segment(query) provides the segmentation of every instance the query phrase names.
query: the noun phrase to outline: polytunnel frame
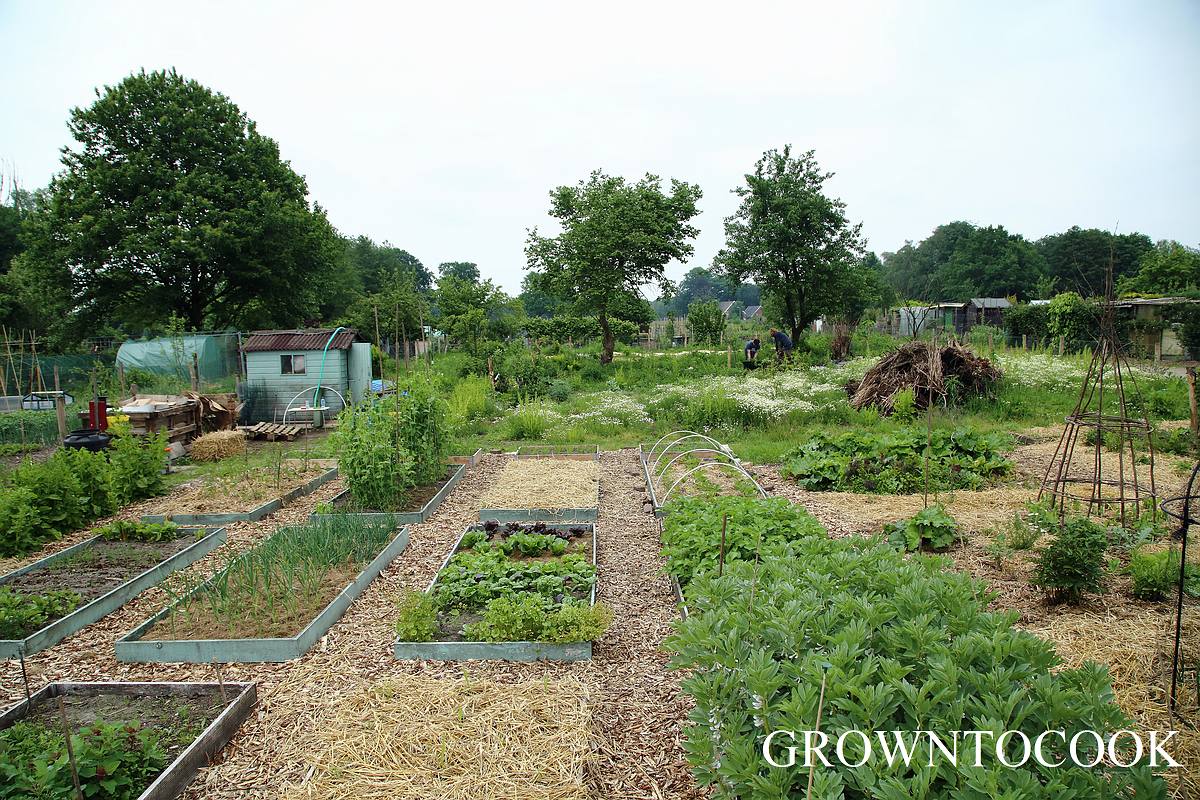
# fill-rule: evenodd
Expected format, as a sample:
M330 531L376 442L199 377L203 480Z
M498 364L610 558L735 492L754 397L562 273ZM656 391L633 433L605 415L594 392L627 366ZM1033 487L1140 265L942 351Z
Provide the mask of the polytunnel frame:
M343 407L348 407L343 395L336 389L331 386L318 384L312 387L308 387L302 390L291 399L285 408L282 419L282 424L286 424L288 415L292 410L292 404L304 394L320 389L326 389L334 393L339 399ZM330 408L326 405L308 408L304 407L297 407L296 412L309 411L319 411L324 412Z
M645 456L648 463L653 457L654 463L650 470L652 475L660 476L658 472L658 464L671 448L690 438L697 438L712 444L713 448L695 448L687 452L696 452L700 450L708 450L725 456L733 463L739 462L728 446L707 435L688 430L679 430L667 434L660 438L651 448ZM670 437L676 437L655 457L655 452L662 443Z

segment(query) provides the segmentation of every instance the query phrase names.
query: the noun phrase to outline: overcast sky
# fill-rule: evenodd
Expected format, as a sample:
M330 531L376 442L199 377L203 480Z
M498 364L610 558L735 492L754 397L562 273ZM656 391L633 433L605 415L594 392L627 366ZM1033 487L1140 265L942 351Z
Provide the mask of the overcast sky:
M695 257L668 270L677 279L691 265L707 266L723 242L722 221L736 206L731 190L765 149L785 144L814 151L875 252L890 251L955 218L992 224L1035 238L1076 224L1200 243L1200 2L696 3L332 3L73 3L0 1L0 156L29 188L44 185L57 168L70 107L91 102L94 90L137 70L171 67L229 96L273 139L344 235L367 235L409 250L433 270L440 261L470 260L512 292L521 284L526 228L547 225L548 190L599 169L635 178L646 172L698 182L704 191Z

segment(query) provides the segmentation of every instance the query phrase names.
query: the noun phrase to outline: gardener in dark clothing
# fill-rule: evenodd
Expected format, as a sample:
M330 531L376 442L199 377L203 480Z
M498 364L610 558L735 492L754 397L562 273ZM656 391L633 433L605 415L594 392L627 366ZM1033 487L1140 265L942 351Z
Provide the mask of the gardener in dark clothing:
M744 349L746 362L755 362L760 349L761 349L761 343L759 337L755 337L746 342Z
M790 361L793 348L792 340L783 332L772 328L770 334L774 342L776 349L775 358L777 363L781 363L785 361Z

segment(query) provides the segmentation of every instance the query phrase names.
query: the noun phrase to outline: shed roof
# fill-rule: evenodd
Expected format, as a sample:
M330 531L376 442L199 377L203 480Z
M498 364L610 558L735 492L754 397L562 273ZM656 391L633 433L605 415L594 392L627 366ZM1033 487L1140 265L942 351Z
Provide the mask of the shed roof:
M1002 309L1011 307L1011 302L1005 298L985 297L987 298L971 298L971 304L979 308L998 308Z
M747 318L758 314L762 311L762 305L753 305L745 308L743 313Z
M335 329L304 329L302 330L283 330L255 331L245 341L242 348L244 352L278 351L311 351L324 349ZM346 350L359 338L357 332L351 329L338 331L329 344L329 349Z

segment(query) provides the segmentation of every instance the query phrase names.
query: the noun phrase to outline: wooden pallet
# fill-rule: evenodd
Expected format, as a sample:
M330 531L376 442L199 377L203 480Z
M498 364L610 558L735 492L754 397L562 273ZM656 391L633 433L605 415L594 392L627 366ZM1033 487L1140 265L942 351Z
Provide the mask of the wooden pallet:
M268 423L260 423L250 426L238 426L238 429L246 433L250 439L265 439L269 441L283 440L292 441L305 430L305 426L290 424Z

